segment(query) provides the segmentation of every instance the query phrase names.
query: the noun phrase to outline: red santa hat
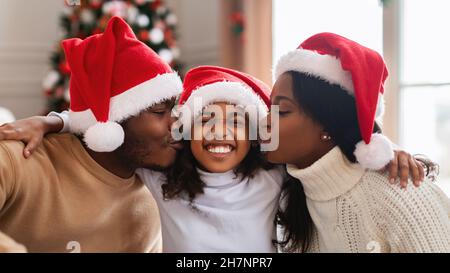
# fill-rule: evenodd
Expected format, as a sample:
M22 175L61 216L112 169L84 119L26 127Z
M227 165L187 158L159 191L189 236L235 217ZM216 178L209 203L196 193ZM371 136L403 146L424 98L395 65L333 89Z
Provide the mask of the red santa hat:
M194 101L200 98L202 103L202 108L215 102L225 102L246 107L250 105L256 106L258 117L261 118L266 117L270 106L270 88L263 82L247 74L231 69L213 66L201 66L187 71L183 85L183 93L181 94L179 104L186 106L192 111L194 110Z
M393 149L390 141L384 136L380 134L373 134L375 118L381 117L384 108L383 103L384 83L388 75L388 70L382 57L376 52L353 41L332 33L321 33L311 37L302 43L297 49L286 54L280 58L275 68L275 79L287 71L295 71L316 77L329 83L338 85L355 98L359 127L363 141L356 145L355 155L359 163L365 168L378 170L385 166L394 156Z
M182 90L182 83L177 73L173 72L170 66L165 62L151 49L137 39L132 30L122 18L114 17L109 21L104 33L91 36L83 40L77 38L65 40L62 43L71 72L70 87L70 95L71 101L69 114L71 131L75 133L84 134L84 140L90 149L100 152L110 152L119 147L124 141L124 130L118 123L138 114L145 109L163 101L179 95Z

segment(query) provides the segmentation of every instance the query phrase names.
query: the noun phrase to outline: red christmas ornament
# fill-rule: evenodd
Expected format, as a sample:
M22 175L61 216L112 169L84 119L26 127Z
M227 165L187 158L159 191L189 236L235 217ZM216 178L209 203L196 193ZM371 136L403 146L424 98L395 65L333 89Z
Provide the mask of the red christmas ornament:
M156 11L157 8L161 5L161 1L160 0L156 0L151 3L150 4L152 10Z
M141 30L138 35L139 39L142 41L148 41L149 39L149 32L146 30Z
M169 29L166 29L164 33L166 44L167 42L168 47L174 47L175 45L175 41L173 33L173 31Z
M44 90L44 93L46 97L52 97L53 91L52 89L47 89L49 90Z
M70 18L71 22L75 22L79 21L79 17L78 14L75 13L71 15Z
M64 91L62 87L59 87L55 89L55 97L58 98L62 98L64 95Z
M241 12L233 12L231 15L231 20L235 23L242 23L244 20L243 16Z
M97 0L99 1L90 1L89 6L94 9L98 9L101 8L102 4L103 4L101 0Z
M66 75L70 75L71 73L70 68L67 62L65 61L64 61L60 63L58 69L59 67L59 71L63 74Z

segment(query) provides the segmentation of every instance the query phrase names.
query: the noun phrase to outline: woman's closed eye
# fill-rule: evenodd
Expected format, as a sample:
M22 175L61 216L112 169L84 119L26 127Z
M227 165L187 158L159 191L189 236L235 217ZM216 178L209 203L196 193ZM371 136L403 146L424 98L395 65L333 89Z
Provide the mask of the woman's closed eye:
M289 114L295 109L295 105L292 99L285 96L277 96L274 100L274 105L278 106L279 111L278 112L280 116L284 116Z
M279 110L279 114L280 116L284 116L290 113L290 111L286 110L285 111L281 110Z

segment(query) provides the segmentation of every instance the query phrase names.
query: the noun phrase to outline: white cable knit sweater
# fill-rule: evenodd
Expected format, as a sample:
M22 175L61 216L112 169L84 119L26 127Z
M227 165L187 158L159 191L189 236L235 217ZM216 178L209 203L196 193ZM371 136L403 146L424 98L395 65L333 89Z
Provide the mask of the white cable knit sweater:
M293 166L287 166L288 173L302 182L307 198L307 205L315 226L315 236L310 251L315 252L450 252L450 201L438 187L428 181L417 188L409 186L407 190L403 190L397 185L391 185L388 181L387 174L363 170L360 165L350 163L337 146L307 169L298 169Z

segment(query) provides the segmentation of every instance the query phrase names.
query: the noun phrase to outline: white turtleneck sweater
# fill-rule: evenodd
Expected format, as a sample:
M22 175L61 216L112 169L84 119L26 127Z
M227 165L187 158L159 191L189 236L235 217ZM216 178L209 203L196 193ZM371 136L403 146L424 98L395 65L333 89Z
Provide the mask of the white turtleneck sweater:
M351 164L337 146L307 169L298 169L292 165L287 166L288 173L302 182L307 198L307 205L315 227L315 232L313 241L310 251L315 252L450 252L450 201L442 191L435 185L428 181L417 188L411 186L405 191L397 185L390 184L386 173L366 171L358 164Z
M194 206L199 210L194 210L190 205L189 200L181 198L167 200L163 198L161 187L165 180L164 174L146 169L138 169L138 174L150 190L158 204L161 221L163 242L163 252L275 252L276 248L271 241L276 238L276 227L274 220L278 207L281 188L284 172L283 168L276 168L269 171L261 170L257 172L253 178L241 180L231 171L224 173L210 173L199 170L200 176L206 185L204 192L194 199Z

